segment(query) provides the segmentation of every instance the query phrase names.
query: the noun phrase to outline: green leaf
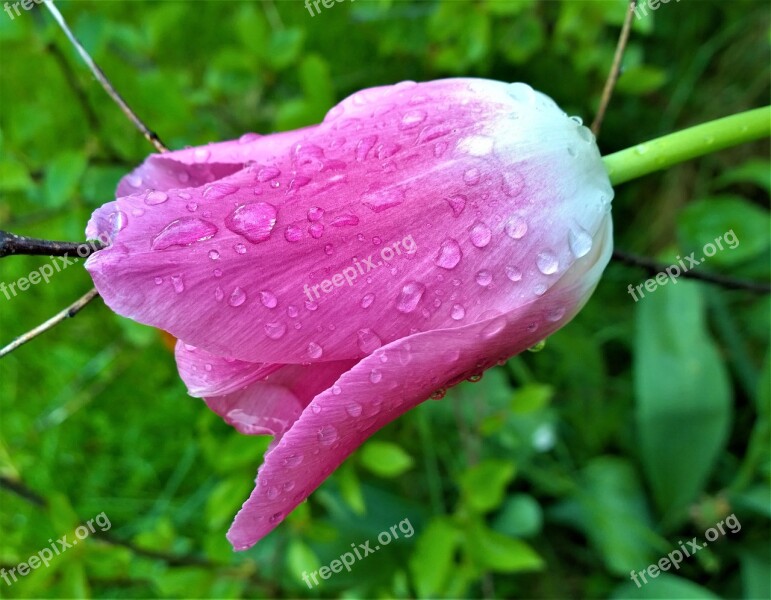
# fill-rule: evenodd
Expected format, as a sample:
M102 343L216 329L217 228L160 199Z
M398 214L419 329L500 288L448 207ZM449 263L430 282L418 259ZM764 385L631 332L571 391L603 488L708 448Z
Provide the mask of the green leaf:
M544 384L528 384L517 390L514 395L511 405L511 411L515 413L530 413L535 412L547 406L550 402L554 394L554 390L552 386Z
M375 474L382 477L389 478L398 476L410 469L413 465L414 461L412 457L398 445L390 442L376 441L370 441L364 445L359 454L360 460L363 466Z
M461 474L459 481L463 496L465 502L471 510L480 513L488 512L501 504L508 484L514 477L516 470L515 466L512 462L498 459L486 459Z
M715 185L720 187L738 183L749 183L753 184L771 194L771 162L765 159L749 160L741 165L725 171L714 181Z
M663 86L667 79L665 71L655 67L641 65L628 68L622 74L618 81L616 88L619 92L623 92L632 95L642 95L651 93L657 90Z
M731 392L725 367L706 327L704 306L699 285L686 281L667 286L645 297L637 304L634 370L636 405L635 416L640 456L657 505L666 516L672 517L702 492L707 479L720 452L725 446L731 418Z
M449 577L455 566L454 555L461 542L461 537L460 533L449 519L442 517L438 517L431 521L418 538L415 550L409 559L409 567L419 598L433 598L442 595Z
M59 207L73 203L80 180L84 173L87 165L86 157L81 153L68 151L58 154L48 165L46 169L43 190L43 200L47 206Z
M653 598L672 600L720 600L720 598L708 590L683 578L665 573L661 573L655 578L651 578L646 574L647 583L643 583L642 577L638 575L639 588L633 581L616 588L610 596L611 600L645 600Z
M281 70L293 65L297 60L304 44L305 30L298 28L289 28L275 31L271 36L269 45L265 55L268 62L274 69Z
M520 540L506 536L491 530L480 523L469 528L466 538L466 548L471 558L481 569L504 573L512 573L524 571L539 571L545 569L545 564L542 558L526 543Z
M493 522L493 528L500 533L511 536L522 537L534 536L540 532L543 524L543 513L540 505L536 499L526 494L516 494L509 497L504 503L502 509Z
M678 220L678 232L684 252L696 251L696 260L702 259L712 264L730 266L747 260L769 249L769 231L771 224L768 211L738 196L724 196L706 198L690 204L682 211ZM713 248L705 248L706 244L711 244ZM706 255L714 252L713 256Z
M286 568L291 577L297 582L302 584L303 586L307 585L302 578L302 573L310 573L318 570L321 566L319 558L311 548L301 540L297 538L292 538L289 542L286 552Z
M30 188L33 184L25 166L20 162L9 158L0 160L0 192L25 191Z

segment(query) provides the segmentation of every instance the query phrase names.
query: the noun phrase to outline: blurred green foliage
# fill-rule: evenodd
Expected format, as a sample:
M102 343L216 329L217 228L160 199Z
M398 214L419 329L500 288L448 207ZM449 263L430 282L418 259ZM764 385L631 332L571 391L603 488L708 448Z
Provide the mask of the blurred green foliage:
M678 280L635 303L626 291L648 275L614 262L585 310L537 354L527 353L421 407L376 434L275 532L247 553L233 554L223 534L247 494L268 439L241 437L184 392L168 347L156 332L121 319L97 302L77 317L0 361L0 566L9 569L104 510L113 525L9 587L0 580L0 597L222 597L769 598L769 476L769 297ZM58 5L90 52L140 115L174 148L316 123L335 101L362 87L459 75L525 81L555 98L567 112L591 119L596 109L627 1L539 2L524 0L342 2L311 17L301 2L62 2ZM38 7L13 19L0 13L0 225L6 230L53 239L80 240L90 211L113 197L116 181L151 150L90 77L47 14ZM682 127L767 103L769 95L769 5L762 1L666 3L635 23L620 80L599 143L606 153ZM614 202L617 246L672 262L733 228L741 245L718 254L699 268L746 279L769 280L768 145L758 144L723 152L620 187ZM89 289L84 269L73 267L18 297L0 297L0 330L4 342L42 321ZM314 570L407 517L415 530L310 591L301 572ZM639 589L629 577L734 513L742 526ZM2 260L1 280L12 281L39 267L46 258L18 257ZM41 497L11 492L11 481Z

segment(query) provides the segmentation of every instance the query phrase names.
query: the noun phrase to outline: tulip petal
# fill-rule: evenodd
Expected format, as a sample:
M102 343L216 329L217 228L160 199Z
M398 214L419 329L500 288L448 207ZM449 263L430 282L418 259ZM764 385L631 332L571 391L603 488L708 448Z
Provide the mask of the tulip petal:
M120 314L161 328L213 354L251 362L287 364L359 359L394 341L421 331L460 327L479 321L490 309L505 313L544 294L596 244L613 194L591 133L561 112L551 100L521 84L509 85L483 80L458 79L364 90L332 109L322 124L296 132L260 137L243 144L230 142L189 150L151 157L137 173L157 188L141 187L94 212L88 234L110 233L113 245L89 257L86 265L106 303ZM203 166L188 169L186 188L171 187L181 171L197 159Z
M564 276L559 284L538 300L531 300L504 314L491 317L463 327L418 333L378 349L341 376L335 385L316 396L278 443L267 454L259 470L255 488L237 516L227 536L236 550L246 550L273 529L358 447L377 430L420 403L436 390L451 385L533 345L569 321L578 311L597 281L610 258L611 220L606 218L598 245L579 261L578 269Z

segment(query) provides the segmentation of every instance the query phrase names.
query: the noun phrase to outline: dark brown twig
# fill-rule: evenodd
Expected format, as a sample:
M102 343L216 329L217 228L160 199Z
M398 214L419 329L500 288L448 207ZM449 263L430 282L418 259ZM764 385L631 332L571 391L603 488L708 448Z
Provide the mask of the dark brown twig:
M637 4L637 0L631 0L626 15L619 38L611 68L608 75L601 99L597 114L590 128L596 137L600 131L605 114L620 74L623 55L628 41L631 28L633 15Z
M82 243L45 240L23 236L0 230L0 258L15 255L31 255L68 256L86 258L95 252L105 247L100 241L86 242Z
M717 285L729 289L744 290L762 294L771 293L771 284L744 280L722 275L694 270L680 272L679 277L696 280ZM670 266L646 257L632 254L619 250L613 250L613 258L625 264L643 269L651 276L664 272Z
M49 330L61 322L76 315L81 310L92 300L98 295L98 291L94 287L92 289L72 304L49 319L31 330L25 333L6 346L0 349L0 359L34 338Z

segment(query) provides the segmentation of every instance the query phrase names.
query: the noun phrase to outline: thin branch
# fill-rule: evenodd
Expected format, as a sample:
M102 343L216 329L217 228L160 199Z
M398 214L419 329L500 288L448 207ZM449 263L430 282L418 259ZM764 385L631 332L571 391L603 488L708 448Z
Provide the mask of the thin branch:
M0 358L1 358L38 336L47 331L66 319L73 317L98 295L98 291L94 287L75 302L40 325L25 333L0 350Z
M99 241L86 242L82 243L73 242L53 241L27 237L0 230L0 258L15 255L25 255L72 256L76 255L81 258L86 258L95 252L104 248L104 244Z
M631 28L633 15L637 5L637 0L631 0L627 12L622 28L617 45L612 65L607 78L596 117L590 128L596 137L600 131L605 114L620 74L623 55L627 44Z
M103 72L90 56L74 35L61 14L52 1L46 0L44 4L59 25L91 71L107 93L120 108L127 117L151 144L160 152L166 152L167 149L158 136L146 126L127 104L120 94L116 91Z
M771 284L746 280L694 270L680 272L679 277L697 280L717 285L729 289L743 290L763 294L771 293ZM656 261L647 257L632 254L619 250L613 250L613 258L625 264L643 269L652 276L665 272L670 266Z

